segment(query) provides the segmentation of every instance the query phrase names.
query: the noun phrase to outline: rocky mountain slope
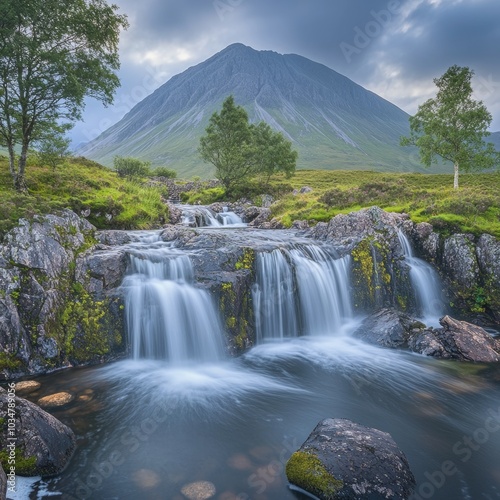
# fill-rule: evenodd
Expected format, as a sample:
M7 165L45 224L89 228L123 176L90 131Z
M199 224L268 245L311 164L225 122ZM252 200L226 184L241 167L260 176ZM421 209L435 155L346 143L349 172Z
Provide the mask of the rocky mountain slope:
M203 133L213 112L219 110L224 99L231 93L238 104L244 106L253 122L263 120L292 140L299 153L298 168L343 169L370 169L382 171L423 171L413 150L399 147L399 138L409 132L408 115L399 108L329 68L298 55L283 55L270 51L257 51L241 44L234 44L207 60L174 77L138 104L121 121L76 152L110 166L115 155L135 156L152 161L154 165L166 165L177 170L183 176L196 174L208 178L212 173L211 166L202 163L197 152L199 138Z

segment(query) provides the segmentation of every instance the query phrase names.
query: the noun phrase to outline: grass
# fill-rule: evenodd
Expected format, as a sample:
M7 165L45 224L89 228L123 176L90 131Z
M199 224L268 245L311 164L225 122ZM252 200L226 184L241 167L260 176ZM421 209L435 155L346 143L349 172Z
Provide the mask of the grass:
M168 219L168 209L161 199L162 195L166 195L161 189L145 186L139 182L135 182L118 177L116 173L99 164L84 158L70 158L64 164L56 169L29 163L26 172L28 194L20 194L13 189L7 158L0 155L0 237L17 224L19 218L29 218L36 214L47 214L67 207L79 214L90 212L87 219L99 229L145 229L157 227Z
M500 172L483 174L464 174L460 176L461 187L458 191L453 189L453 175L444 174L392 173L391 174L368 171L324 171L305 170L297 172L293 178L285 181L298 190L304 186L309 186L314 190L306 194L286 194L271 207L273 216L280 218L287 226L294 220L325 221L340 213L346 213L370 206L377 205L388 211L408 213L414 222L431 222L436 230L444 233L469 232L474 234L489 233L500 238ZM280 180L274 180L273 185L279 184Z

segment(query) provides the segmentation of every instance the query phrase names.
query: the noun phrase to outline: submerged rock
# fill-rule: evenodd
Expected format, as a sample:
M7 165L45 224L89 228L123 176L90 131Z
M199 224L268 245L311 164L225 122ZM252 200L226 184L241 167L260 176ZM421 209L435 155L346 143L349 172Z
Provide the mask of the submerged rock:
M467 322L455 320L449 316L446 316L439 321L443 328L425 330L415 336L410 340L409 345L410 349L419 353L445 359L455 359L463 361L482 362L500 362L500 341L495 339L482 328Z
M390 435L379 430L363 426L345 419L327 419L320 422L297 452L292 455L286 465L286 474L290 483L323 500L348 499L405 499L409 497L416 484L405 455L397 446Z
M65 468L71 457L75 448L76 439L72 430L36 405L26 400L15 396L15 424L16 474L23 476L44 476L57 474ZM0 418L7 419L7 391L0 387ZM9 440L8 427L4 426L0 436L1 450L10 450L6 447L11 443Z
M75 398L72 394L65 392L61 392L53 394L40 398L38 401L39 406L46 408L53 408L63 406L70 402Z
M182 487L181 492L188 500L207 500L213 497L216 493L216 489L213 483L206 481L199 481L192 483L188 484Z
M33 380L28 380L24 381L18 382L15 385L16 394L19 395L23 395L31 393L37 390L41 387L41 383L37 381Z

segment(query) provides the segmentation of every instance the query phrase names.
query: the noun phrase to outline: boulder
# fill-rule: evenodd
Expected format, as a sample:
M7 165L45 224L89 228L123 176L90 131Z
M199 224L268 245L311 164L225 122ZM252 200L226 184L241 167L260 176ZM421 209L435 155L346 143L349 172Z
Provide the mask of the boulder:
M384 347L397 348L406 346L410 337L423 330L426 326L419 321L404 313L392 309L384 308L368 317L362 322L360 326L354 333L355 336L366 342Z
M458 289L470 290L479 285L479 268L475 252L475 246L472 236L463 234L455 234L445 240L443 255L443 266L446 273L450 280L455 283Z
M409 345L410 349L419 353L445 359L455 359L463 361L482 362L488 363L500 361L500 341L495 339L482 328L476 325L463 321L459 321L454 319L449 316L445 316L439 321L443 328L425 330L417 334L410 340Z
M298 451L292 455L286 465L286 474L291 484L322 500L349 499L406 499L411 495L416 483L406 458L389 434L376 429L366 427L345 419L325 419L319 423Z
M488 299L488 308L493 315L496 321L500 322L500 241L488 234L483 234L479 239L477 244L476 251L477 258L480 270L482 274L482 282L484 287L485 295Z
M124 245L131 242L131 237L126 231L116 230L97 231L95 235L97 241L102 244L108 246Z
M271 210L268 208L260 208L259 210L259 214L255 217L253 219L249 219L247 215L247 210L245 213L245 220L251 220L248 224L249 227L256 227L256 228L260 227L271 219Z
M60 473L66 466L71 458L76 444L76 439L73 431L36 405L26 400L16 396L14 400L15 404L15 421L14 430L16 439L15 443L16 453L16 474L26 476L46 476ZM0 388L0 417L8 421L8 395L6 390ZM4 425L0 437L1 450L9 450L9 440L8 427Z

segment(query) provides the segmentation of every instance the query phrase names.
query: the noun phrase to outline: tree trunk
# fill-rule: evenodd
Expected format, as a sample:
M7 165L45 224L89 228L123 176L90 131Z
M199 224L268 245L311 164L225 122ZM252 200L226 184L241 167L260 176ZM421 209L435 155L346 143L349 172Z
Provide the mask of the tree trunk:
M458 163L455 163L454 168L454 189L458 189L459 187L459 167Z
M14 186L17 191L26 193L28 191L25 178L25 170L27 158L28 148L28 144L23 144L21 154L19 158L16 174L14 178Z

